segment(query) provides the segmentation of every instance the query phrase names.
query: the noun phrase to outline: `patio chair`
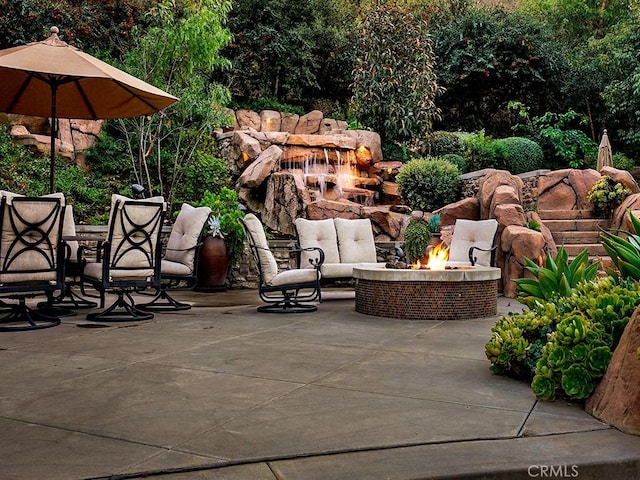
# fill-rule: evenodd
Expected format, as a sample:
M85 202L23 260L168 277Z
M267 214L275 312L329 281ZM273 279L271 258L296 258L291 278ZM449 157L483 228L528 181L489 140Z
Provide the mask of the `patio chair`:
M197 282L197 271L198 259L202 242L202 236L203 228L211 213L211 209L207 207L194 207L188 204L184 203L173 225L167 244L165 254L161 261L161 286L152 302L137 305L139 309L147 311L177 311L190 309L192 305L180 302L171 297L168 290L189 290L194 288Z
M33 308L26 304L27 299L40 295L46 295L51 300L55 291L62 289L64 276L64 248L62 244L62 217L64 210L65 200L63 194L54 194L43 197L26 197L8 192L1 192L0 211L0 331L15 331L39 329L60 325L60 317ZM17 304L5 300L17 300Z
M259 293L261 300L268 304L257 308L258 312L279 313L296 313L311 312L317 310L317 305L302 302L310 302L320 298L320 268L324 259L324 252L316 247L303 250L316 252L316 260L313 268L301 268L279 271L276 260L269 246L262 223L254 214L247 214L240 220L244 227L251 251L259 272ZM296 252L300 249L290 250L290 254Z
M62 232L65 248L65 272L64 287L60 293L49 301L38 304L39 308L51 310L52 309L68 309L72 310L94 308L98 306L97 302L89 300L76 293L72 288L80 285L79 279L87 259L86 253L81 255L81 248L85 251L84 247L81 247L78 240L74 215L72 205L65 205L64 218ZM82 292L84 296L87 293Z
M101 296L100 304L101 312L93 312L87 315L87 320L100 321L135 321L152 319L155 314L138 309L132 296L133 292L146 288L160 290L160 260L161 247L160 238L162 223L166 205L162 196L138 201L114 193L112 197L112 205L109 219L107 240L100 246L100 261L87 262L84 266L80 279L83 284L89 284L100 292ZM104 295L108 292L113 293L118 297L108 308L104 308Z
M495 267L496 235L497 235L498 223L495 219L481 220L476 221L464 219L457 219L455 223L449 251L449 260L446 265L453 266L476 265Z

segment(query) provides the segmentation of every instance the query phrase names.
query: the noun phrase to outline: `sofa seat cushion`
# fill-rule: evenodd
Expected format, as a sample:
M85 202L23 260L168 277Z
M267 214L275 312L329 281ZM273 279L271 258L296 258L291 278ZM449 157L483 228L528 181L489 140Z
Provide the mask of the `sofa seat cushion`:
M189 276L193 274L193 270L190 265L186 265L181 262L176 262L169 260L163 259L161 262L161 274L164 275L183 276L181 277Z
M348 263L328 264L324 263L321 267L322 278L348 278L353 276L353 267L374 268L384 268L386 264L384 263Z

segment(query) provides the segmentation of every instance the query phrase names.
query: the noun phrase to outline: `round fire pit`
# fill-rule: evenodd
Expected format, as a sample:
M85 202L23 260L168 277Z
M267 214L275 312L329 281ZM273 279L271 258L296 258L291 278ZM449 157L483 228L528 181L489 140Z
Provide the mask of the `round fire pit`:
M355 267L352 274L356 279L355 296L356 300L355 307L356 311L364 314L394 318L424 320L447 320L470 319L497 315L497 285L502 273L499 268L476 266L454 268L442 270L417 270Z

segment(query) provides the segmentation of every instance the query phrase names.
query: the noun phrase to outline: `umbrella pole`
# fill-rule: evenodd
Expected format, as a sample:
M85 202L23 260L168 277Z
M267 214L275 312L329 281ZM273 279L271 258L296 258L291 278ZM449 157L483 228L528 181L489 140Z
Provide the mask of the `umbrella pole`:
M50 151L50 193L54 193L55 183L55 142L57 134L56 123L56 101L57 85L55 82L51 84L52 101L51 108L51 128Z

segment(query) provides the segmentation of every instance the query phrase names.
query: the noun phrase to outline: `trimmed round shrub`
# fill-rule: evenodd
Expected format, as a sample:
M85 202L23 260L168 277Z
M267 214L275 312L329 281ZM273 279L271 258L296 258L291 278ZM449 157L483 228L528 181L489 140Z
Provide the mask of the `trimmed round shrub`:
M449 154L464 155L465 147L460 135L453 132L439 131L434 131L428 138L429 154L432 156L440 156Z
M505 159L505 166L508 171L513 174L525 173L543 168L544 158L542 148L535 142L527 138L521 137L510 137L494 141L503 147Z
M438 157L443 160L447 161L457 166L460 173L466 173L466 161L462 155L454 154L446 154Z
M399 192L409 207L415 210L430 212L458 200L460 187L459 171L457 166L444 159L414 159L404 165L396 176Z

